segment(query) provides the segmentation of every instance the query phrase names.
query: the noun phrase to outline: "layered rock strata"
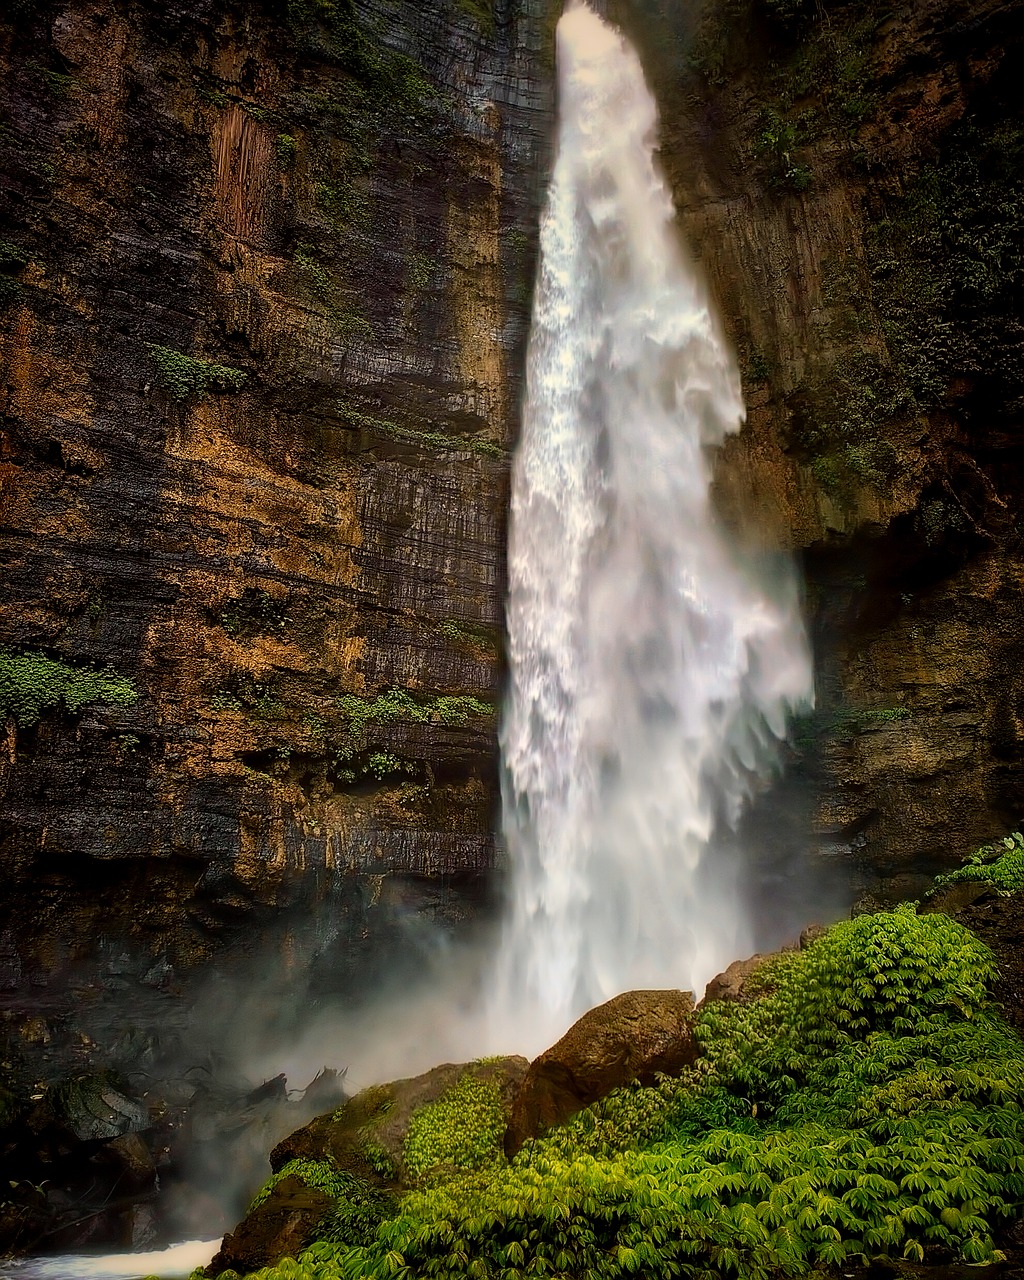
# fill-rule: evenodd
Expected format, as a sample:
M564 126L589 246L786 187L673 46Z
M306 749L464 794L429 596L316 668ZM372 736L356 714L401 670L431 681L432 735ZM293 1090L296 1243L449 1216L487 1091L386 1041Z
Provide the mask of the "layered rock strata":
M500 682L505 502L533 270L532 230L544 172L551 98L543 5L499 0L494 4L329 3L65 4L44 0L16 5L1 22L0 441L4 574L0 619L7 738L0 763L0 848L7 885L0 930L7 1007L20 1016L63 1008L69 982L95 1003L112 987L157 1002L186 972L215 956L246 970L257 934L271 928L277 968L316 966L336 988L403 940L423 917L448 929L479 910L495 867L496 707ZM17 713L18 683L38 653L78 675L108 667L138 695L119 706L93 700L72 713L51 688L38 715Z

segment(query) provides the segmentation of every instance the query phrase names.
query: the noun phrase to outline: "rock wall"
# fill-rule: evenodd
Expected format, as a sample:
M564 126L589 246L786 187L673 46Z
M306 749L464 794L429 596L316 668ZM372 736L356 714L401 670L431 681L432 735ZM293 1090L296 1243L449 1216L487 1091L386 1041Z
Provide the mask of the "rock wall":
M5 591L0 599L0 696L8 713L0 773L0 852L9 887L0 918L0 1000L32 1047L61 1038L69 992L82 996L75 1022L116 1005L151 1023L189 975L217 965L246 974L264 937L284 983L350 992L415 951L423 921L453 929L484 913L495 882L496 698L500 683L504 515L551 115L551 8L542 0L452 0L427 8L395 0L218 0L158 6L19 0L0 25L4 102L0 119L0 463ZM612 0L607 7L639 40L663 109L662 155L685 226L742 361L750 418L720 459L719 506L758 557L794 547L803 558L819 673L818 710L798 727L787 787L763 829L799 845L812 824L821 863L883 898L917 893L925 878L1019 821L1024 725L1020 419L1024 403L1021 55L1021 2L733 0L684 11L661 0ZM91 696L105 679L136 698Z
M0 226L0 454L4 590L0 599L0 689L7 725L0 765L0 852L7 889L0 913L0 979L8 1020L44 1044L57 1034L70 986L86 1003L157 1001L211 958L245 970L271 921L276 965L342 991L389 953L393 962L424 919L451 929L486 905L495 867L496 711L502 660L504 518L551 115L549 24L543 3L385 0L167 0L159 4L19 0L0 21ZM52 671L87 681L108 665L130 693L121 703L62 697Z
M917 896L927 878L1019 823L1024 801L1024 561L1018 513L1022 483L1024 208L1021 57L1024 52L1024 5L993 0L918 0L904 4L790 0L725 0L684 22L669 4L636 2L612 7L644 47L662 108L662 156L686 229L740 356L749 411L747 426L725 449L719 471L720 508L756 555L791 546L803 556L818 673L816 713L798 726L787 804L805 804L823 862L854 871L855 888L887 898Z

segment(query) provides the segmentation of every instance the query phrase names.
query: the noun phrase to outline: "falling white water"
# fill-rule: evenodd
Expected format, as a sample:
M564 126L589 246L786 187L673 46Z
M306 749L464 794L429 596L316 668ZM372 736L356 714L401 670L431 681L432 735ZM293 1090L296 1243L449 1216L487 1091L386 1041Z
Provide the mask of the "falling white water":
M747 937L733 863L715 840L716 825L734 823L753 788L771 769L788 710L811 700L811 664L793 585L770 594L741 569L710 507L711 450L739 428L744 415L738 373L679 242L670 195L654 161L656 109L635 51L618 32L580 3L563 15L557 29L559 112L557 157L541 228L541 261L528 358L526 406L513 479L508 608L511 684L502 733L505 834L511 857L514 897L503 943L493 1015L522 1051L544 1046L586 1008L626 988L683 986L695 989L741 952Z

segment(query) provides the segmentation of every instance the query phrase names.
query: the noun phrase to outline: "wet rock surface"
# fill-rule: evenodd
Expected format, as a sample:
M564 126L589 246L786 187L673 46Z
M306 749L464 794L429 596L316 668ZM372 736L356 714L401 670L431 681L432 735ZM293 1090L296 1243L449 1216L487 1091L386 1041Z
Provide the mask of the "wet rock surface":
M224 1074L218 1077L202 1067L176 1079L130 1081L110 1071L80 1072L38 1092L5 1090L0 1128L0 1175L9 1189L0 1219L0 1249L6 1253L100 1248L141 1249L171 1237L202 1236L231 1213L232 1194L258 1183L268 1145L326 1104L340 1105L346 1097L338 1073L324 1070L305 1090L289 1090L283 1076L253 1088Z
M333 1197L308 1185L295 1175L289 1175L276 1184L258 1210L247 1215L233 1232L226 1235L218 1252L207 1268L209 1274L215 1276L229 1269L242 1275L272 1264L283 1257L296 1257L315 1237L315 1230L333 1203Z
M506 1155L513 1156L526 1140L560 1124L619 1086L635 1081L651 1085L659 1074L675 1075L698 1059L699 1048L692 1034L693 997L689 992L671 990L663 991L635 991L622 994L584 1014L556 1044L532 1061L516 1095L505 1140Z

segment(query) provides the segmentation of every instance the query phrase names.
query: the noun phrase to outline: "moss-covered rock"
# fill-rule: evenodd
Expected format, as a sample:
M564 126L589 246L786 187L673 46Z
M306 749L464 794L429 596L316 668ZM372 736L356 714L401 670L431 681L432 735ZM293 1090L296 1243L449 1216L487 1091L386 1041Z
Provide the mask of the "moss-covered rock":
M495 1107L506 1118L519 1085L530 1064L522 1057L506 1057L465 1064L443 1064L420 1076L371 1087L360 1092L335 1112L320 1116L276 1145L269 1159L275 1172L294 1160L332 1160L338 1169L354 1174L372 1184L387 1187L413 1185L432 1163L459 1163L462 1150L454 1140L446 1147L444 1138L426 1138L430 1118L439 1122L455 1101L490 1099L491 1107L482 1106L476 1118L482 1126L492 1125ZM475 1161L477 1148L466 1146L465 1161ZM430 1161L429 1151L437 1151L438 1161Z
M286 1256L294 1256L315 1238L317 1225L335 1202L333 1197L325 1191L310 1185L299 1174L289 1174L275 1184L255 1209L247 1214L234 1230L225 1236L220 1250L209 1265L208 1273L216 1277L229 1269L244 1274L271 1264Z
M381 1221L396 1212L398 1193L440 1176L461 1173L503 1161L502 1141L514 1098L530 1064L523 1057L507 1057L462 1064L443 1064L420 1076L366 1088L333 1112L322 1114L280 1142L271 1153L272 1176L255 1195L245 1217L227 1237L208 1270L212 1276L232 1268L242 1274L295 1254L316 1238L351 1247L368 1245Z

